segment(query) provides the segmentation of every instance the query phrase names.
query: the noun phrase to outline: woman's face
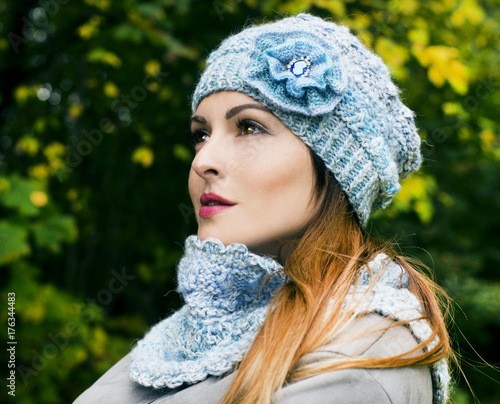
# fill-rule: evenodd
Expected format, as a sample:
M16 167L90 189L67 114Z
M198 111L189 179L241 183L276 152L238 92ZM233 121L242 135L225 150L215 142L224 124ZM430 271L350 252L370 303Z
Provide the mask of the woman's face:
M198 235L202 241L208 237L215 237L227 245L234 242L243 243L253 252L277 256L280 238L301 236L318 204L314 197L315 175L309 151L306 145L262 104L242 93L222 90L203 99L191 120L191 130L197 142L195 146L196 154L192 163L189 178L189 190L198 223ZM214 194L222 198L228 204L211 206Z

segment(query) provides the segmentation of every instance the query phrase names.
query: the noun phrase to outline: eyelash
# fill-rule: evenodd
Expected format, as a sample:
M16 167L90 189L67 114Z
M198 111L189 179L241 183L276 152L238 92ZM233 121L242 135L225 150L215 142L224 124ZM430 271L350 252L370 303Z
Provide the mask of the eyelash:
M251 120L247 119L238 119L237 124L236 122L236 127L241 130L246 126L253 127L258 130L252 134L244 135L245 136L251 135L257 133L269 133L263 126ZM203 130L197 130L193 132L189 130L187 134L188 139L189 143L195 146L199 143L198 136L206 135L208 133Z

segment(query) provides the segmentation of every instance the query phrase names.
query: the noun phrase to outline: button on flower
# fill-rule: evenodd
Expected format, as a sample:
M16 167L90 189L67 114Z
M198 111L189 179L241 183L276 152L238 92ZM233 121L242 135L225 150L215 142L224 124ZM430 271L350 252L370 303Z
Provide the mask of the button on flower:
M287 68L297 77L301 77L302 75L306 76L309 74L310 70L310 56L306 56L308 57L302 57L298 60L294 59L288 64Z
M255 39L255 51L251 54L249 63L243 74L243 81L256 88L266 97L283 110L296 112L310 116L325 114L333 110L338 103L346 86L345 76L341 71L337 55L331 53L331 47L326 46L321 39L314 36L301 33L288 32L284 33L266 34Z

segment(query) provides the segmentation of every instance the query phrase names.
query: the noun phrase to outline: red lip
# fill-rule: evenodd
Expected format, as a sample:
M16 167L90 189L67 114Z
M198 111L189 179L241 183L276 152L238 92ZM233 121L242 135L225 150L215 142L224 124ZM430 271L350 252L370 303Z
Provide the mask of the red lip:
M229 201L222 197L214 193L203 193L200 198L200 201L202 205L203 206L207 205L210 202L219 202L224 204L225 205L230 205L230 206L234 205L234 203L230 201Z
M235 205L233 202L229 201L222 197L216 194L212 193L205 193L201 195L200 200L202 206L199 212L200 217L208 217L214 215ZM213 201L222 203L225 205L220 205L206 206L209 202L213 202Z

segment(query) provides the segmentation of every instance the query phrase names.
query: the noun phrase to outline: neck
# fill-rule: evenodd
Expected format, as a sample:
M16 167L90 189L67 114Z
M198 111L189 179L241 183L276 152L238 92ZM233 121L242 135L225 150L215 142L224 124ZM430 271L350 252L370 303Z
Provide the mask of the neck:
M278 262L281 266L285 265L289 258L296 248L300 235L295 238L288 238L284 240L278 239L273 240L273 241L260 244L249 245L248 248L252 253L259 255L268 257L273 259Z

